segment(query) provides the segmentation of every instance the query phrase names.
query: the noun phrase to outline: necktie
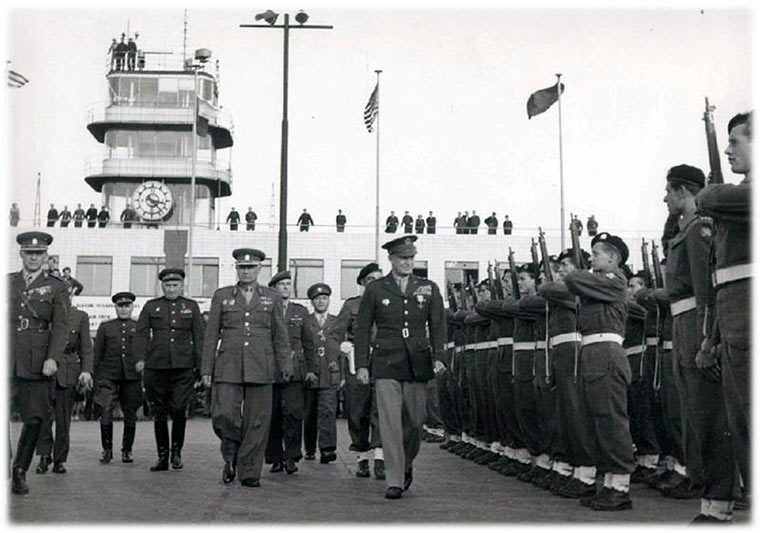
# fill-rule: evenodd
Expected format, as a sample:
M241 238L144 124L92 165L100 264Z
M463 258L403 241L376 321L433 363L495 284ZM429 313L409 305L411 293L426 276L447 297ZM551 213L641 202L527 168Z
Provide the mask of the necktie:
M251 300L252 296L252 287L248 286L243 289L243 294L247 305L248 304L249 304Z
M324 315L320 314L318 314L317 317L318 322L320 327L323 327L325 322Z
M25 280L25 284L27 287L31 284L34 279L34 275L30 274L26 276Z
M406 291L407 282L407 278L405 277L403 278L397 278L397 282L402 293L405 293Z

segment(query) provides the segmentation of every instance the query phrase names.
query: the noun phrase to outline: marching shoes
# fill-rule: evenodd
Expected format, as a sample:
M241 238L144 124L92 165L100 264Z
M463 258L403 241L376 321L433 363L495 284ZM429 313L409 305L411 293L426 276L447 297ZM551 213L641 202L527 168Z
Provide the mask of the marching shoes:
M283 471L284 466L282 462L277 462L273 463L270 469L270 473L278 473Z
M26 480L25 471L19 466L14 466L12 470L12 491L14 494L23 495L29 493L29 489Z
M49 465L53 463L51 455L41 455L39 463L35 470L37 474L45 474L48 470Z
M103 449L101 454L100 461L101 463L105 464L110 463L113 458L113 453L111 449Z
M241 485L245 487L260 487L260 482L258 479L254 478L249 478L241 480Z
M122 450L122 452L121 459L123 463L131 463L133 462L133 458L131 450Z
M53 473L62 474L66 473L67 469L65 467L63 462L54 462L54 464L52 470Z
M326 452L320 454L320 463L323 464L328 464L335 461L337 458L337 454L334 452Z
M183 468L183 465L181 455L181 451L178 449L173 449L171 452L170 461L171 467L175 470L179 470Z
M358 469L356 473L356 477L363 478L370 478L369 461L367 460L362 460L358 462Z
M154 472L159 471L167 471L169 468L169 450L163 448L158 450L158 459L154 466L150 467L150 471Z
M390 487L386 490L385 497L387 499L400 499L402 496L402 489L399 487Z
M408 490L411 485L413 481L413 470L411 466L405 473L404 478L404 485L403 489L404 491Z
M222 480L224 484L229 484L233 482L235 478L236 472L236 466L234 462L226 461L223 468L222 476Z
M375 459L374 464L374 471L375 479L380 480L386 480L385 469L385 464L383 459Z
M285 469L286 473L290 475L293 474L299 470L294 460L290 459L287 459L285 463Z

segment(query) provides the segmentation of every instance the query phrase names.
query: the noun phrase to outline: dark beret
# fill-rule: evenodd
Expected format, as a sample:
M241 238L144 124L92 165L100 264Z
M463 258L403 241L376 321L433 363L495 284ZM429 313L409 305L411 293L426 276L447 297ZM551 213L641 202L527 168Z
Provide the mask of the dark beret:
M272 288L280 281L286 279L291 279L291 275L289 270L285 270L277 273L272 277L268 283L268 287Z
M629 251L627 246L620 237L605 232L601 232L594 237L591 242L592 248L596 243L602 242L618 250L621 256L620 265L625 264L629 256Z
M158 276L160 281L184 280L186 275L183 269L177 268L166 268L161 271Z
M307 296L309 299L313 299L318 296L322 295L326 295L330 296L332 292L330 286L324 283L320 282L312 285L307 291Z
M359 273L356 279L357 284L361 285L362 281L370 274L378 271L382 272L382 271L378 264L374 262L372 262L363 267Z
M571 259L574 264L575 258L574 252L572 248L567 248L560 253L557 259L558 262L560 262L567 258ZM585 264L589 265L590 255L586 250L581 249L581 255Z
M695 167L683 164L670 168L666 177L667 181L682 184L691 184L696 185L700 188L704 187L706 181L703 171Z

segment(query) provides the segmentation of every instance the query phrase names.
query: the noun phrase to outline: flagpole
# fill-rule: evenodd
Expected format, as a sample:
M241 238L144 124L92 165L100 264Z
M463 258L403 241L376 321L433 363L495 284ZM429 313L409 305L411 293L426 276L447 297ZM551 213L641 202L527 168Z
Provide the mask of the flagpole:
M562 73L557 73L557 98L558 106L559 128L559 152L560 174L560 184L561 220L560 225L561 247L564 251L565 247L565 213L564 190L563 167L563 156L562 133L561 92L562 94L560 79Z
M376 99L377 111L376 152L376 210L375 233L375 261L379 263L379 225L380 221L379 212L380 173L380 161L379 157L380 141L380 118L379 105L380 95L379 82L381 70L375 70L377 77L377 94Z

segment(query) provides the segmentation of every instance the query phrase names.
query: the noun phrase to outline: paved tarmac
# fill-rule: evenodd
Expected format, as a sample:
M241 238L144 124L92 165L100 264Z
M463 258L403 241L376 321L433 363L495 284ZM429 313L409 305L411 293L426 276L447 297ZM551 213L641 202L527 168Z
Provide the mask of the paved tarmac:
M65 474L35 474L36 458L26 476L31 490L27 496L12 495L8 489L10 522L42 525L79 523L158 524L177 523L207 525L230 523L296 523L365 522L381 524L398 523L519 523L528 524L593 523L686 524L699 512L699 500L680 501L663 498L655 490L633 485L634 510L613 513L597 512L580 506L577 500L563 499L532 486L504 476L440 449L438 444L424 443L415 464L413 485L400 501L384 500L384 481L355 478L355 457L348 449L349 440L345 420L338 420L338 462L324 466L317 461L300 461L297 474L270 474L266 465L259 489L242 487L237 481L231 485L222 485L219 443L211 428L210 420L201 418L188 421L183 470L153 473L148 470L156 459L152 422L138 422L134 464L123 464L118 457L111 464L101 465L98 460L100 455L99 427L97 422L72 422L72 447ZM117 422L114 427L115 451L120 447L122 424ZM737 522L749 523L748 512L734 514ZM20 425L12 425L12 441L18 438Z

